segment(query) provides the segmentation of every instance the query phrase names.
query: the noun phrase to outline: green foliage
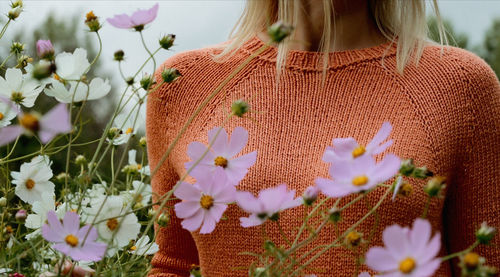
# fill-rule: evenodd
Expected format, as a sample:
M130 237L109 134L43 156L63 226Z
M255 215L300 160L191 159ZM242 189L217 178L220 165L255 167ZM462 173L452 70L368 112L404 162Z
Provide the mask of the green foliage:
M485 60L492 68L500 79L500 17L499 19L494 20L490 28L486 32L482 47L483 51L482 56Z
M443 42L448 41L449 45L454 46L465 49L467 49L469 45L469 41L467 35L461 32L457 32L454 28L450 20L442 19L445 30L445 38L443 38ZM438 23L437 19L434 15L428 18L429 36L433 41L440 42Z

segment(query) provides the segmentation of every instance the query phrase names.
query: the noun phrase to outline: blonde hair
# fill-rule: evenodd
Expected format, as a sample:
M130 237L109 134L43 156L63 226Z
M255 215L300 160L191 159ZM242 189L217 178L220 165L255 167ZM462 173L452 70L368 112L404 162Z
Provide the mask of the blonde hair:
M378 28L384 37L395 43L397 37L397 49L396 53L397 71L402 74L406 65L410 62L412 57L417 65L422 54L425 44L429 42L428 35L428 28L426 18L426 1L422 0L368 0L372 16ZM223 60L231 55L247 41L257 33L264 30L274 22L281 21L294 26L297 21L301 7L301 0L247 0L245 9L229 35L230 42L223 46L222 52L215 56L215 60ZM323 72L325 73L328 66L328 53L331 48L330 41L332 33L332 27L335 23L333 16L334 12L333 0L322 0L324 11L324 24L323 35L320 42L320 50L323 54ZM278 45L277 66L278 74L286 63L286 57L289 50L291 35ZM448 43L440 15L437 0L433 0L433 9L437 19L439 35L441 45Z

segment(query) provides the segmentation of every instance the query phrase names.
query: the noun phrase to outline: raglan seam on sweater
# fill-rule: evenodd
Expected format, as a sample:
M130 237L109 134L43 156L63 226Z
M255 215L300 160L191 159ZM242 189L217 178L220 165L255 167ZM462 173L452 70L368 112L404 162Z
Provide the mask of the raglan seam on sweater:
M414 98L410 91L405 87L403 83L400 79L401 78L397 76L391 70L384 67L383 71L393 79L395 83L400 89L403 95L405 95L411 105L411 106L415 107L415 112L417 116L420 116L419 124L421 129L424 130L426 139L429 143L428 146L430 153L434 155L434 154L438 153L436 148L435 143L432 138L431 131L428 126L431 126L430 121L425 113L425 109L418 105L418 101ZM430 170L434 170L431 167ZM409 158L414 158L412 157L406 157Z

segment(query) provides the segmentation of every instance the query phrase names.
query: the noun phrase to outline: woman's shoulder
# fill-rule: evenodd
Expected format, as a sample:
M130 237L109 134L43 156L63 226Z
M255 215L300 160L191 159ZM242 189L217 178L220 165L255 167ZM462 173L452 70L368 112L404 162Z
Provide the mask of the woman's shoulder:
M497 82L498 80L495 73L491 67L487 64L485 60L480 57L476 54L468 50L452 46L430 45L425 47L420 61L418 66L424 71L427 71L437 78L448 78L452 80L460 80L472 82L477 81Z

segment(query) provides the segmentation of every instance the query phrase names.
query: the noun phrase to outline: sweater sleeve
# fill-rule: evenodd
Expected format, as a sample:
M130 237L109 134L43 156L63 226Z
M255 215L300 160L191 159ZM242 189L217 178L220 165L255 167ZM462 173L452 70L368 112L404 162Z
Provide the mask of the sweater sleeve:
M476 58L465 67L465 78L461 81L466 83L468 110L463 114L465 124L463 128L465 140L460 143L462 149L458 149L462 156L460 164L455 173L457 177L449 183L449 187L443 215L446 233L445 238L449 253L454 253L468 248L475 240L475 232L483 221L496 228L500 228L500 91L500 84L494 72L483 60ZM482 245L473 250L487 259L486 264L500 268L500 240L497 234L489 246ZM456 276L460 276L460 270L457 266L458 259L453 259L452 266Z
M182 228L180 224L180 219L176 217L173 211L173 206L177 201L168 201L165 210L169 212L170 216L170 221L166 227L160 227L155 223L156 241L159 246L159 250L154 256L152 260L152 269L148 275L156 277L163 276L173 277L180 276L189 276L189 270L193 264L199 264L197 248L191 235L188 231ZM178 82L183 79L180 79L171 84L165 83L148 95L146 117L146 132L149 164L152 170L156 167L175 136L171 123L176 119L175 108L177 99L175 96L180 88ZM161 166L158 171L151 180L153 192L153 201L157 201L159 197L168 192L175 185L179 178L172 165L170 159L167 159ZM169 68L174 67L181 71L187 66L185 60L179 64L179 56L174 56L166 61L156 72L155 77L158 82L161 80L161 72L163 68Z

